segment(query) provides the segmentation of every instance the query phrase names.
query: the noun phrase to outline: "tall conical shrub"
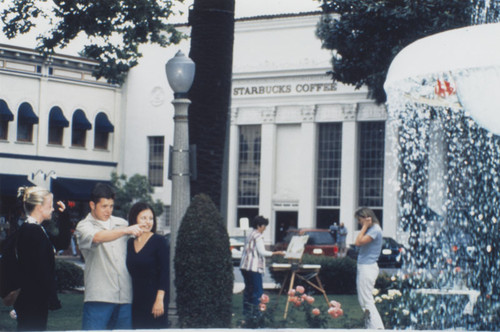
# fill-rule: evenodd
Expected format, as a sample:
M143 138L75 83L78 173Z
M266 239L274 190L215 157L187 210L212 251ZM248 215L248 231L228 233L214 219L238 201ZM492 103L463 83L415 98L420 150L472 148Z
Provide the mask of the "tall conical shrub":
M231 326L232 308L232 292L234 279L228 234L221 217L214 204L206 194L200 194L195 196L187 210L179 228L175 253L175 282L177 293L176 301L180 328L227 328Z

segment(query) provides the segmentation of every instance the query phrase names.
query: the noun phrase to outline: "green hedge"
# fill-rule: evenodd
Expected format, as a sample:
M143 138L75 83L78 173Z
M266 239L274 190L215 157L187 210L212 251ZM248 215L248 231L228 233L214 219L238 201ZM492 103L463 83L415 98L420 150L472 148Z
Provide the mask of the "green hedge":
M59 259L56 259L56 264L55 266L57 282L58 287L58 291L66 290L70 290L84 285L84 274L82 269L78 266L76 264Z
M183 219L178 232L175 254L175 282L177 293L177 306L180 328L227 328L231 327L232 309L233 269L228 234L221 217L214 204L207 195L200 194L194 197Z
M356 261L348 257L342 258L336 258L325 256L304 255L302 261L303 264L318 264L322 266L319 275L322 284L325 290L329 294L356 294ZM276 272L271 269L271 275L276 283L281 284L285 278L286 272ZM272 261L273 262L281 263L288 262L281 257L273 256ZM309 287L306 283L302 283L305 288ZM301 284L298 280L295 285Z

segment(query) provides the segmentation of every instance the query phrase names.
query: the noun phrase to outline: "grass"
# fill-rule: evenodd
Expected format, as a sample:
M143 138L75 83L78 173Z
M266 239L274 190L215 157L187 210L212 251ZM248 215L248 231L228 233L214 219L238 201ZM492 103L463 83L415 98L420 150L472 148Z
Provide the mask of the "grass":
M355 295L330 295L328 299L340 302L344 311L344 315L336 319L331 318L326 312L327 308L326 302L322 296L315 295L315 300L314 307L318 307L321 311L320 317L324 317L326 324L325 328L363 328L362 313ZM59 310L49 312L48 325L48 331L80 330L81 326L81 319L83 304L83 294L59 294L60 299L63 307ZM295 328L308 328L304 313L291 305L289 309L286 322L283 317L287 297L283 295L278 298L277 293L268 293L270 300L268 307L268 313L272 315L273 325L268 327ZM0 300L0 331L12 331L16 330L16 321L9 317L9 313L12 308L4 306ZM233 294L233 311L232 328L240 328L242 319L242 294Z

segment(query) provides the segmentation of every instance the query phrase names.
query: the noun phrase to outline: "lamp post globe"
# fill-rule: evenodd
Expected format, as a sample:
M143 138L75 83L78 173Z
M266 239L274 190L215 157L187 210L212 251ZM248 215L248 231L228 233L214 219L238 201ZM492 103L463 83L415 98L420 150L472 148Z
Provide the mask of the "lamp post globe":
M187 97L187 93L190 89L194 80L195 70L195 66L194 62L179 50L176 55L166 63L165 68L168 82L174 93L174 99L172 103L174 107L174 133L173 144L169 158L171 158L171 167L169 171L172 186L170 216L170 276L169 307L168 314L173 327L177 322L175 278L175 272L174 261L177 238L177 234L180 223L190 203L190 178L189 155L188 109L190 101Z
M174 92L174 97L176 93L177 94L186 94L190 89L192 85L194 79L195 69L195 65L193 61L188 57L186 57L182 51L178 51L175 56L168 61L165 66L166 73L168 82L170 86Z

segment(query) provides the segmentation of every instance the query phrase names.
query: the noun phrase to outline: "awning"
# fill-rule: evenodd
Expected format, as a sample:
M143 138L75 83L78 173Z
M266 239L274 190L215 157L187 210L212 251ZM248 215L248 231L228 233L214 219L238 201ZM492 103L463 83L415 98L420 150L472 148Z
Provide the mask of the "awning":
M27 180L27 175L0 174L0 195L8 196L12 196L16 197L18 188L22 186L33 186L33 184Z
M101 112L96 116L95 125L95 130L97 131L111 133L109 132L114 132L114 127L112 123L109 120L106 114Z
M29 103L25 102L20 105L18 113L19 118L19 122L20 121L26 122L32 124L38 124L39 120L37 115L34 112L31 105Z
M0 99L0 121L12 121L13 119L13 115L9 108L8 107L7 103L2 99Z
M90 130L92 127L91 123L88 120L85 114L82 110L79 109L75 111L73 115L73 119L72 124L73 122L73 128L78 129Z
M83 179L67 178L59 178L51 180L51 190L57 200L78 200L89 201L90 199L91 192L96 184L100 182L101 183L112 184L108 181L98 180Z
M49 123L54 126L61 127L67 127L69 126L69 122L65 117L61 109L57 106L56 106L51 109L49 117Z

